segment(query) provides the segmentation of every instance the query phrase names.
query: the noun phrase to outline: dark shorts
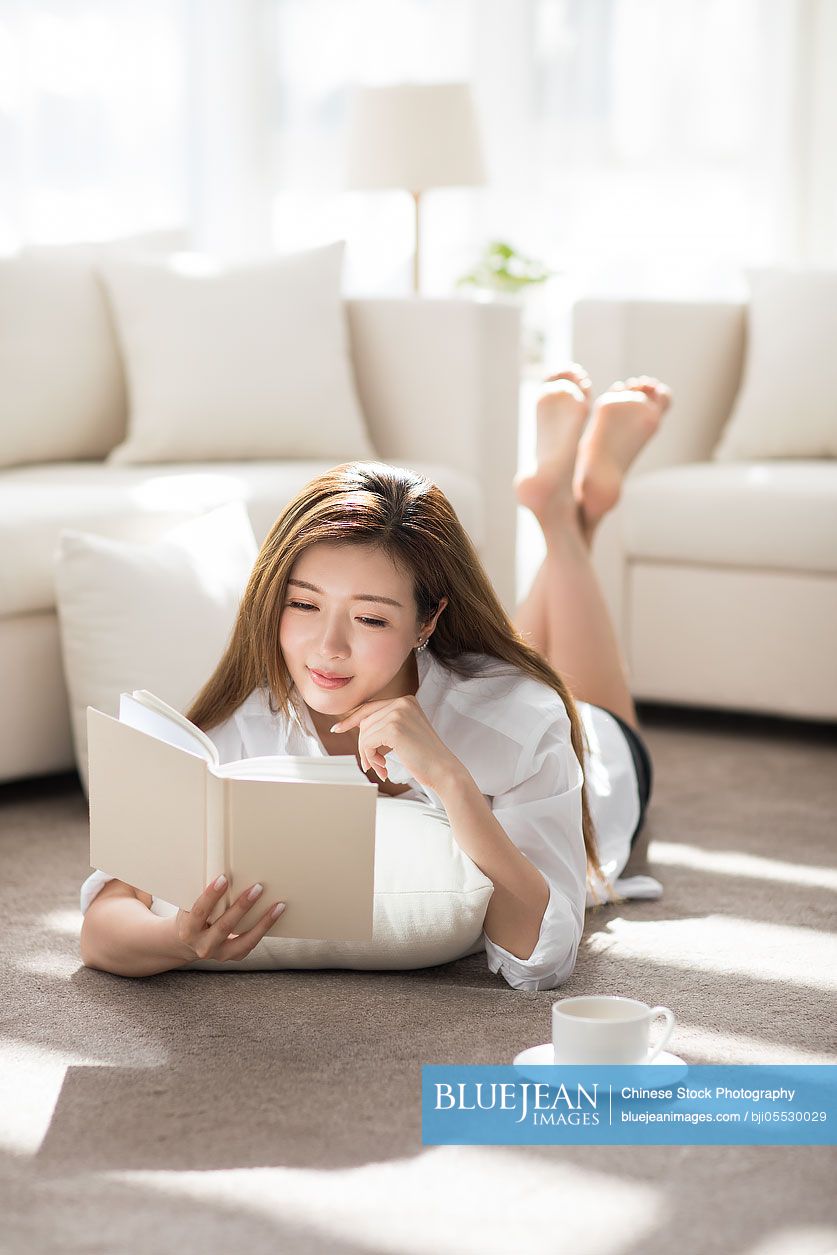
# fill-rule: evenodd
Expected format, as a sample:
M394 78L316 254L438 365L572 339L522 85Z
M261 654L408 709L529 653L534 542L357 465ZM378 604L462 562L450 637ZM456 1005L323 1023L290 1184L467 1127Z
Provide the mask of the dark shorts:
M649 750L642 736L632 727L613 711L603 707L616 720L625 736L634 764L637 779L640 803L640 811L637 824L631 837L632 848L643 826L653 786L653 769Z

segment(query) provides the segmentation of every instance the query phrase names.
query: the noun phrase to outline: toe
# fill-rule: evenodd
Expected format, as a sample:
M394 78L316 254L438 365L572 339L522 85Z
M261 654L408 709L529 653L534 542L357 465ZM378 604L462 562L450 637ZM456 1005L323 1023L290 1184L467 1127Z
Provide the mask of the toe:
M591 386L589 376L585 369L579 363L570 363L569 367L545 377L544 382L551 382L563 379L567 379L575 383L582 388Z
M577 400L588 401L592 386L590 379L583 370L576 370L571 367L546 377L543 382L547 384L559 384L563 381L572 386L558 389L575 396ZM546 389L542 395L547 396L551 394L552 389Z
M671 391L666 385L653 378L649 383L640 385L640 388L659 408L661 414L668 408L671 398Z
M580 387L570 378L562 376L548 382L541 392L537 400L537 409L539 413L561 408L567 397L578 403L584 403L587 397Z
M658 387L656 381L650 380L646 377L640 377L635 386L635 390L642 393L652 400L659 400Z

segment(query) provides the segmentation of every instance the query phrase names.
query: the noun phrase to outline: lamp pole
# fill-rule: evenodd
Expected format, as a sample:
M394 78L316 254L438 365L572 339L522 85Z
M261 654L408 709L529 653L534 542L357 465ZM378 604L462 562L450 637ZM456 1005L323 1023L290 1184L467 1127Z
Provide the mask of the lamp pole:
M415 191L411 193L414 204L414 231L415 245L413 263L413 291L414 295L418 295L420 290L420 247L421 243L420 226L420 192Z

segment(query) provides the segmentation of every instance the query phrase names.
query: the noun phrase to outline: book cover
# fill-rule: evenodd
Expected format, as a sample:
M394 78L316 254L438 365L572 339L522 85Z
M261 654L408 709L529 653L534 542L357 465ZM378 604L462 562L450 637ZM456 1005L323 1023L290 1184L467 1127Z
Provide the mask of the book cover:
M247 887L259 880L265 891L231 931L243 932L257 923L273 901L286 901L288 906L265 935L327 940L368 940L372 938L377 787L362 774L353 756L282 756L247 759L221 765L212 739L163 702L142 689L121 697L119 719L88 706L90 865L188 911L209 882L223 870L231 883L212 921Z

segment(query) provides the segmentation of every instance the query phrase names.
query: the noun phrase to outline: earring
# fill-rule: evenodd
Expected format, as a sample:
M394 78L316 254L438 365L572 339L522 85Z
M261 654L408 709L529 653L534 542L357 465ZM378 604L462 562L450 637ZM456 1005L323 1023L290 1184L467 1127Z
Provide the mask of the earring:
M416 652L420 652L424 650L427 646L427 639L416 646Z

